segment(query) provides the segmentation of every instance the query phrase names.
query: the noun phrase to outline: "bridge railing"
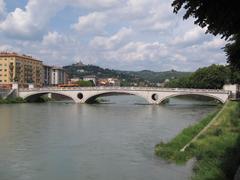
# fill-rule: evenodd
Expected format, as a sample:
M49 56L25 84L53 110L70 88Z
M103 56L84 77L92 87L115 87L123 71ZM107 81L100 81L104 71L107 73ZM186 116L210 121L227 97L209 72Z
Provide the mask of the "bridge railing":
M106 90L110 90L125 91L123 90L132 91L169 91L174 92L172 91L181 92L194 92L217 93L222 93L226 94L231 92L220 89L200 89L182 88L166 88L148 87L44 87L42 88L33 88L29 89L25 88L19 89L20 92L24 92L39 91L67 91L71 90L76 91L76 90L81 91L92 91L96 90L96 91Z

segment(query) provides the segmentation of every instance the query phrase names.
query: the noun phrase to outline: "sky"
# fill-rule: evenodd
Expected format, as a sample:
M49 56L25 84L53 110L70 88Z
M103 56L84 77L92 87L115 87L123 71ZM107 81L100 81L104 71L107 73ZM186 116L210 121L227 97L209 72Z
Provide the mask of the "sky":
M183 20L184 10L178 14L174 14L171 6L172 0L62 0L0 0L0 51L13 51L22 54L27 54L42 60L44 64L61 66L70 64L81 61L85 64L94 64L106 68L124 70L143 70L164 71L173 69L180 71L193 71L199 68L213 64L225 64L226 58L222 49L226 42L218 36L214 36L210 34L205 34L206 29L202 29L194 24L194 19Z

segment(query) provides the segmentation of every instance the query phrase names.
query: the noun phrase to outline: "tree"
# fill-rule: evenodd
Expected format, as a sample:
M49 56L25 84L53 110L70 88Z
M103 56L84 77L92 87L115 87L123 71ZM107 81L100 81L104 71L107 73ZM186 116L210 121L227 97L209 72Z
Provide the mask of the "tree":
M226 45L224 50L227 56L227 62L230 63L233 69L237 68L238 70L240 67L240 34L236 34L238 35L235 35L230 39L231 43L229 43Z
M94 85L95 84L91 81L87 81L81 80L77 82L79 86L84 87L93 87Z
M193 22L203 28L206 27L207 29L206 33L210 33L214 35L220 35L228 41L230 38L230 43L225 47L225 51L227 55L228 62L233 66L240 69L240 45L239 47L240 41L239 37L240 35L240 14L239 1L235 0L220 0L216 1L212 0L174 0L172 4L175 13L178 13L183 7L186 11L183 17L184 19L188 19L190 17L194 17L196 20Z
M167 87L178 88L190 88L209 89L222 89L223 85L230 82L230 81L236 83L240 83L240 75L239 71L236 71L232 72L229 67L221 65L216 65L214 64L208 67L200 68L189 76L184 77L177 79L172 80L166 85Z
M190 78L191 84L193 88L214 89L222 89L223 85L228 82L230 78L229 76L230 72L228 68L222 65L216 65L214 64L208 67L200 68L196 71L196 72L192 74Z

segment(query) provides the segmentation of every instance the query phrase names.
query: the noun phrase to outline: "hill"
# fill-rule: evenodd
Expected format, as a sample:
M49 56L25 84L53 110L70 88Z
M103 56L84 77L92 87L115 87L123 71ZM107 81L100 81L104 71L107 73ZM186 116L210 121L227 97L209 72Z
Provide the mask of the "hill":
M148 70L136 71L127 71L115 70L106 68L102 68L98 66L92 65L82 65L74 64L67 66L63 67L70 75L70 77L80 77L80 78L87 75L96 75L98 79L99 78L108 78L112 77L113 78L117 78L121 80L123 86L142 85L152 86L156 86L158 84L156 83L161 83L165 81L167 79L173 79L182 77L192 74L189 72L181 72L173 70L162 72L156 72Z

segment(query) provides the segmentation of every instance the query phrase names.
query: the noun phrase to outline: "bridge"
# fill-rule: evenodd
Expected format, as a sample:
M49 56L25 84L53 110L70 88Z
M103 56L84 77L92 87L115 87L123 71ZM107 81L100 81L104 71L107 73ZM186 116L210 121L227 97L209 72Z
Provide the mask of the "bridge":
M146 100L150 104L160 104L165 100L172 97L186 95L197 95L210 97L215 99L223 103L224 103L229 99L231 95L231 91L220 90L204 89L192 89L170 88L161 88L139 87L85 87L63 88L53 87L51 88L44 88L22 89L18 89L18 96L26 100L33 100L38 98L43 95L50 94L56 94L64 96L71 98L74 102L79 103L88 103L92 102L97 98L101 96L120 95L122 94L139 96Z

